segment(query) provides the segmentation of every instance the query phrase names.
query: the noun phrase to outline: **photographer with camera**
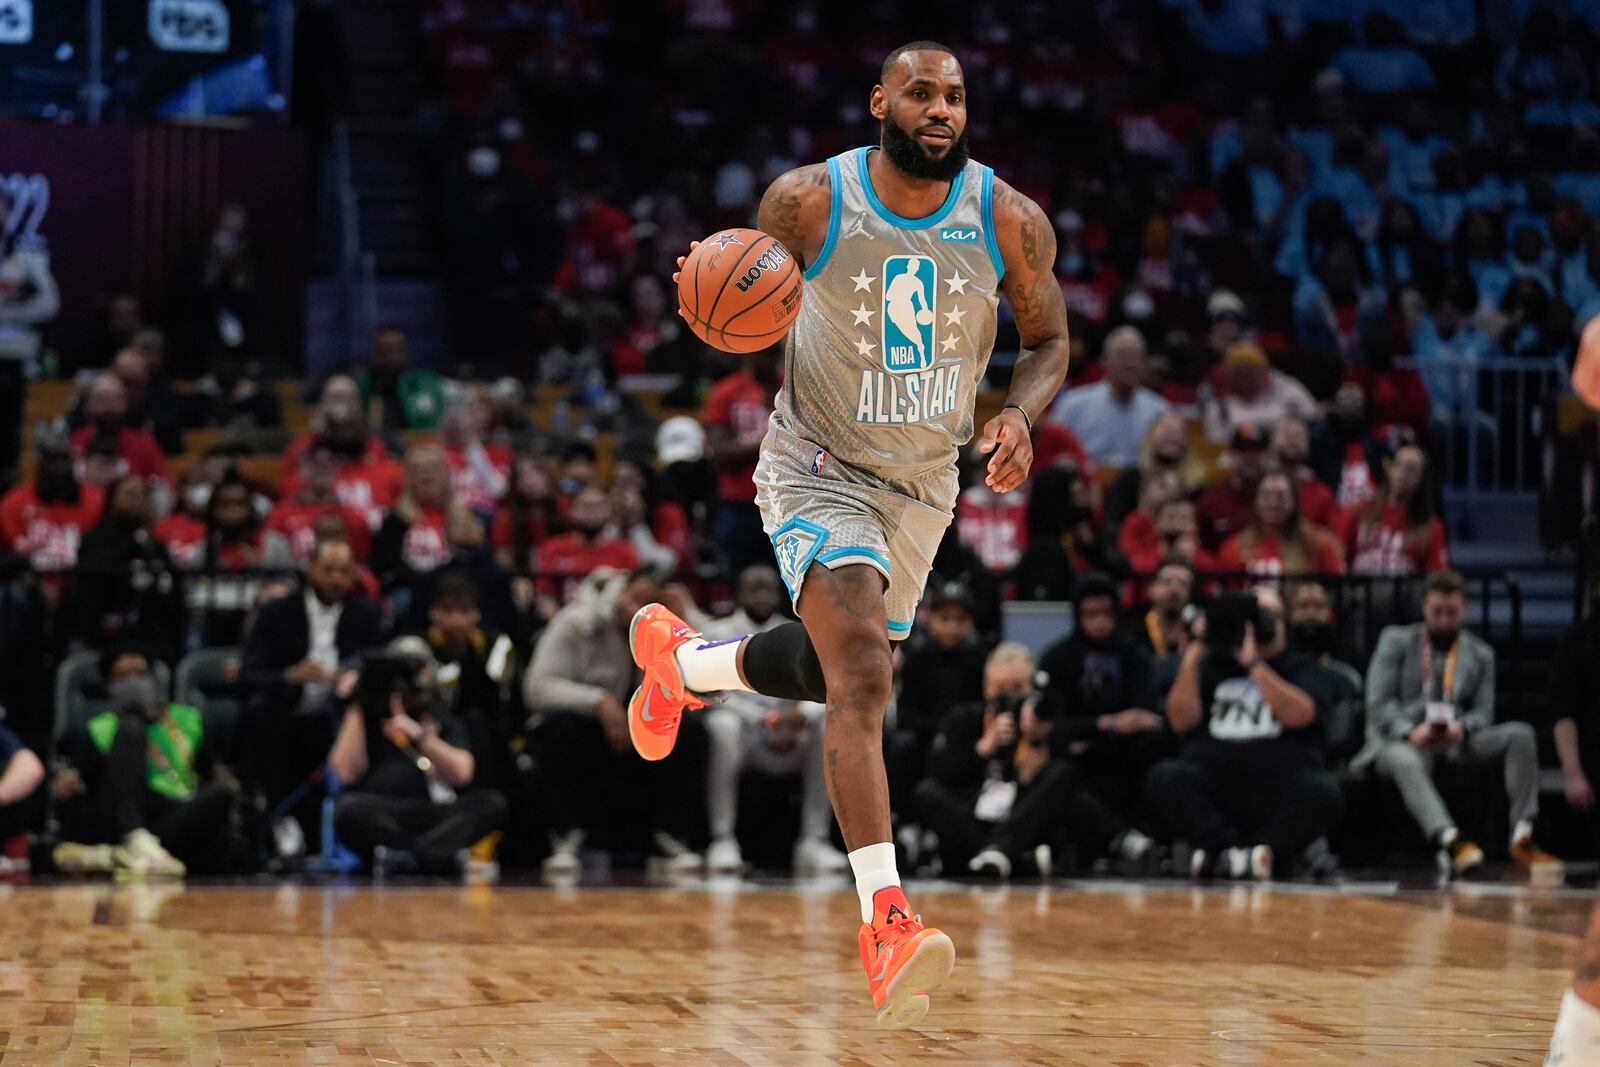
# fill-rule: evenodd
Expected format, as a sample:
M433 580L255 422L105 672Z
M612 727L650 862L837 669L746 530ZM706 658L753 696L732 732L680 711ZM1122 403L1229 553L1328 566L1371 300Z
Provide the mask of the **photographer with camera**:
M342 674L337 692L349 702L327 763L345 785L334 809L334 827L343 845L372 861L374 873L466 873L466 849L502 825L508 812L502 795L491 789L466 790L477 771L466 727L444 704L430 650L420 637L403 637L391 642L386 652L363 656L358 671Z
M1214 597L1206 608L1203 641L1192 643L1183 653L1177 678L1167 696L1167 717L1173 731L1188 738L1181 754L1156 765L1145 780L1151 806L1174 834L1194 846L1191 875L1271 879L1276 860L1290 861L1337 823L1344 802L1336 779L1323 765L1318 709L1304 682L1311 660L1286 650L1283 602L1275 589L1262 585L1251 592Z
M1104 844L1120 840L1129 830L1126 823L1080 787L1073 766L1052 755L1051 741L1055 729L1053 705L1035 689L1036 666L1026 646L1007 641L993 649L985 666L983 702L958 706L946 716L928 757L928 775L915 790L914 801L923 825L938 835L945 868L1005 878L1020 857L1053 839L1065 820L1077 834Z

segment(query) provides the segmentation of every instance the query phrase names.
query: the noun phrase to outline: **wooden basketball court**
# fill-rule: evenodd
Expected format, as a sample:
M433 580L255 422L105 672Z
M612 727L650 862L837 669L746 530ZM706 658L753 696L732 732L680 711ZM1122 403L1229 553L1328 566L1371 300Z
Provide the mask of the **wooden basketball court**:
M953 936L960 954L956 976L937 992L926 1026L893 1034L874 1027L855 950L856 900L845 885L724 888L699 884L678 888L54 886L0 888L0 1067L499 1065L1078 1065L1144 1067L1219 1065L1538 1065L1592 899L1588 891L1488 887L1433 891L1216 888L1108 883L990 889L941 884L911 885L912 902Z

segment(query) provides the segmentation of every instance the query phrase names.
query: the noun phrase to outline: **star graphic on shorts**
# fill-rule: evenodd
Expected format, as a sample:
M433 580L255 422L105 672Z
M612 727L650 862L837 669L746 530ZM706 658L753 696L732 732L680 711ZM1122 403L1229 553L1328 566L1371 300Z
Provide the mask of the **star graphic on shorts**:
M953 309L944 313L947 325L954 326L959 326L966 312L960 309Z
M864 357L870 357L876 345L866 340L863 336L855 343L859 354Z
M861 273L850 278L855 284L854 292L858 292L865 291L870 292L870 288L874 279L869 275L863 269Z
M944 280L949 287L947 295L959 293L965 296L964 286L969 283L970 279L964 278L957 272L950 277Z
M724 249L730 245L742 245L743 243L735 233L722 233L709 240L720 248Z
M863 302L858 308L854 309L850 312L854 317L854 325L861 325L866 324L870 325L870 321L873 311L867 308Z
M953 334L942 339L941 344L941 352L948 352L954 349L959 339Z

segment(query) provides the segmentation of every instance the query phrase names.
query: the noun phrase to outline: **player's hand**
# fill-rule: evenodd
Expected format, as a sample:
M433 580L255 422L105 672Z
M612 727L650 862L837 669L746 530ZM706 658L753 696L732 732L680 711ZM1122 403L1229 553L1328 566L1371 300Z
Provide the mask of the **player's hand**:
M1007 407L985 423L978 445L979 452L990 455L985 481L987 486L998 493L1008 492L1021 484L1030 471L1033 455L1031 438L1024 415L1015 407Z
M1574 810L1587 811L1594 806L1596 797L1591 784L1582 770L1564 776L1564 791L1567 802Z
M676 264L679 270L674 272L671 276L672 281L675 283L679 282L681 271L687 259L687 255L676 257ZM689 248L690 255L699 245L700 241L691 241Z

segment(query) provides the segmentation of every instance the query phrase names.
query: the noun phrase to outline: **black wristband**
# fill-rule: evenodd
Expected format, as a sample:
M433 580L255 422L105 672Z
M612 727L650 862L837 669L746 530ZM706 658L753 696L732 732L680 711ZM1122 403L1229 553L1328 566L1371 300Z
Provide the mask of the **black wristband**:
M1033 424L1031 419L1026 410L1016 403L1005 403L1001 409L1012 408L1019 411L1024 419L1026 426L1031 437L1033 430Z

